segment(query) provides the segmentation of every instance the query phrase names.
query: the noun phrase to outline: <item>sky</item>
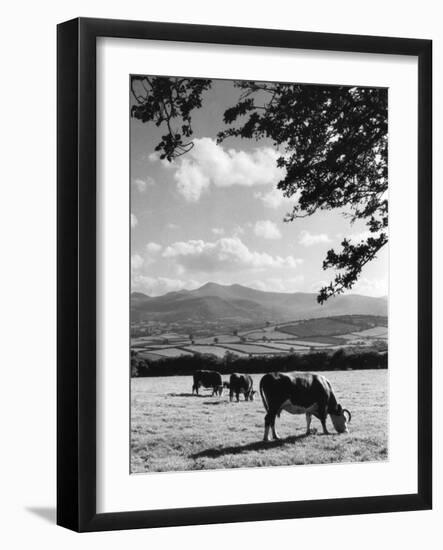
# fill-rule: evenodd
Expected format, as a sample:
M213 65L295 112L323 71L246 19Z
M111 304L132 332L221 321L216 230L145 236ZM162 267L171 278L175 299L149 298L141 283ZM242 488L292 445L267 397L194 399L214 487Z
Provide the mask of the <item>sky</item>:
M172 163L160 160L154 150L164 129L130 118L131 148L130 189L131 197L131 290L155 296L183 289L191 290L211 281L226 285L236 283L262 290L284 292L318 292L321 287L333 279L334 271L321 269L327 251L331 248L339 249L343 237L357 240L367 234L367 227L361 222L353 223L339 211L318 211L312 216L287 223L283 221L285 214L291 210L296 198L284 198L276 186L283 173L275 164L279 154L270 140L230 138L220 144L216 143L216 134L224 128L222 120L225 109L236 103L239 93L231 81L214 81L211 90L204 93L202 107L192 112L194 148ZM388 290L388 251L385 245L376 259L365 266L359 281L349 293L386 297Z

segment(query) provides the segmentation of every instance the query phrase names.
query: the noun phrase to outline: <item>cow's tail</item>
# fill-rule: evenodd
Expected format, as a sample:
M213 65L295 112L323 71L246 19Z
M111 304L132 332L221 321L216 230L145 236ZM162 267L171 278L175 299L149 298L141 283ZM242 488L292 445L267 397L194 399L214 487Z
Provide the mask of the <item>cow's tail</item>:
M267 413L268 411L269 413L269 405L267 400L266 395L263 388L263 382L266 375L261 378L259 386L260 392L260 393L264 407Z

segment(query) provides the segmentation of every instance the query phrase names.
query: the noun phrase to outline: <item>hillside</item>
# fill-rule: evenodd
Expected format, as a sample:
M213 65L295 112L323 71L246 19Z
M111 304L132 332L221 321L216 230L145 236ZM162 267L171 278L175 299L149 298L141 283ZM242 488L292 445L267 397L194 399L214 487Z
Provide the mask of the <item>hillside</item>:
M377 298L360 295L348 295L331 298L323 305L318 305L315 293L284 293L260 291L237 284L226 286L213 283L208 283L197 289L188 291L171 292L159 297L150 297L139 292L131 294L131 318L133 322L146 321L184 321L192 319L202 321L215 321L231 319L238 323L247 323L266 320L273 321L308 319L328 316L357 314L387 316L387 301L385 297Z

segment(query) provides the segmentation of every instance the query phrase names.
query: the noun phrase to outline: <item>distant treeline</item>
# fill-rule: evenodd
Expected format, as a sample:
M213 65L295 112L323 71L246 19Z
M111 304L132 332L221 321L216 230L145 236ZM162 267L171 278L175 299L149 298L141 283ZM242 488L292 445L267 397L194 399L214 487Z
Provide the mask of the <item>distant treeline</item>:
M234 354L228 354L223 358L218 358L213 355L200 355L165 358L154 362L150 362L139 357L136 352L131 352L131 377L138 377L192 375L194 371L201 369L214 370L226 375L236 372L251 373L263 373L277 371L311 371L336 370L386 369L388 365L388 353L371 350L348 350L340 349L333 352L318 352L303 354L293 354L262 356L240 357Z

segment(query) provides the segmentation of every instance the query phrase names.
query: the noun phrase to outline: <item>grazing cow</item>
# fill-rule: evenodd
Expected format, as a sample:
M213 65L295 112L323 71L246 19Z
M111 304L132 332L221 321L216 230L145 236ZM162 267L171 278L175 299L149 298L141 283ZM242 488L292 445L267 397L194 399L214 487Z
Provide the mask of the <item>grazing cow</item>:
M348 432L347 423L351 421L351 413L338 404L331 385L327 378L317 374L292 372L288 373L277 373L264 374L260 382L260 391L264 406L266 410L264 440L269 441L269 432L271 428L273 439L280 439L274 427L276 418L284 410L292 414L306 414L307 428L306 435L310 434L310 427L312 414L320 419L324 434L329 434L326 425L326 418L329 413L335 429L338 433Z
M216 371L206 370L197 370L193 376L193 380L192 393L196 392L197 396L198 395L200 387L209 388L213 388L212 396L217 395L222 395L223 389L222 377L220 373Z
M253 381L250 375L246 374L233 373L230 377L229 387L230 389L230 401L232 401L234 394L238 403L240 393L244 393L245 401L253 401L255 392L253 389Z

